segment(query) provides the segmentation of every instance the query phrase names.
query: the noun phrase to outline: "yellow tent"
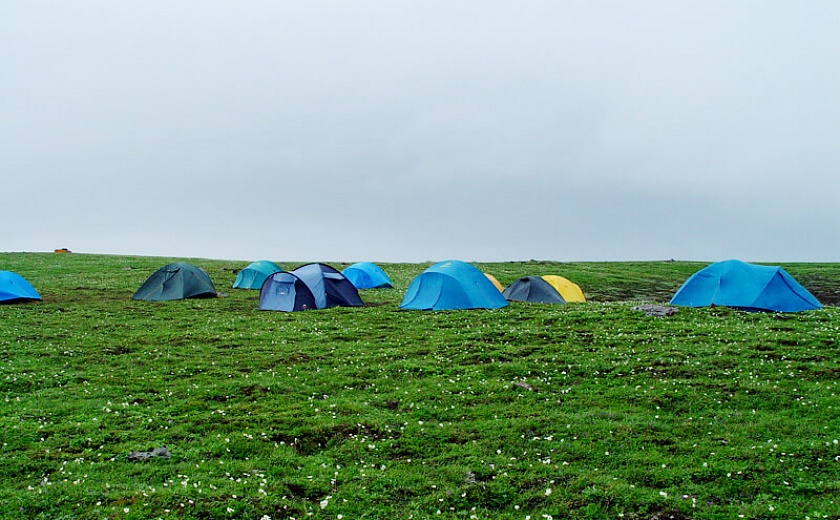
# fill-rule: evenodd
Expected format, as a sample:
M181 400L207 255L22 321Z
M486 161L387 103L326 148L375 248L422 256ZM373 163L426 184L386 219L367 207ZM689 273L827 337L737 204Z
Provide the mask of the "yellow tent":
M500 283L493 275L487 273L483 273L493 284L500 292L503 292L504 288Z
M561 295L566 302L585 302L586 300L582 291L578 285L563 277L555 275L543 275L542 278L556 289Z

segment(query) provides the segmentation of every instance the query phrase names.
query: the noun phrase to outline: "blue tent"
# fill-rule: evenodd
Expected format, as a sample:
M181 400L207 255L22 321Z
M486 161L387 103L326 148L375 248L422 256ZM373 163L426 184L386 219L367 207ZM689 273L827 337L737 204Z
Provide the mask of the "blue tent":
M283 270L276 264L267 260L260 260L250 264L239 272L233 284L233 288L248 289L260 289L267 276Z
M39 293L21 276L16 273L9 271L0 271L0 303L14 303L30 301L41 300Z
M210 298L218 296L215 288L208 274L201 269L191 264L182 262L176 262L163 266L151 275L131 298L136 300L163 301L176 300L190 298Z
M355 307L364 305L355 287L340 272L325 264L313 263L299 267L292 271L275 273L267 277L261 288L259 310L294 311L313 309L323 309L338 306L346 306Z
M538 276L529 276L518 279L505 288L502 294L508 301L516 301L536 303L561 304L567 303L562 296L549 282Z
M400 305L400 309L427 310L439 310L484 308L493 309L508 306L507 301L489 279L480 270L469 264L455 259L435 264L413 279Z
M341 272L357 289L388 288L392 288L393 286L388 276L381 268L374 264L369 262L361 262L350 265Z
M750 264L737 260L728 260L712 264L693 274L679 289L669 303L675 305L693 307L701 307L710 305L731 307L746 310L760 310L784 312L794 312L822 308L820 302L781 267Z
M259 310L265 310L284 311L288 312L318 308L313 293L302 279L289 272L282 271L268 276L260 290Z

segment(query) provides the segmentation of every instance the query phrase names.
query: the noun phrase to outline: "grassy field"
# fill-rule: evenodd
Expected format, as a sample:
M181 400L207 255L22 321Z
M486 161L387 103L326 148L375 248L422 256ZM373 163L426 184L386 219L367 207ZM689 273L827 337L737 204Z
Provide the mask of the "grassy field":
M506 284L524 275L559 274L579 283L590 302L555 306L515 303L500 311L404 312L397 309L410 280L428 266L417 264L380 264L395 283L395 290L361 291L367 307L288 313L258 311L257 292L230 289L237 270L248 262L187 259L210 273L222 297L159 303L132 301L130 296L154 270L174 259L67 254L0 253L0 268L22 274L43 295L43 302L0 306L0 455L0 518L40 519L321 519L470 518L499 519L622 518L629 519L840 518L840 309L840 264L784 264L785 269L830 307L800 314L746 313L724 308L684 309L669 317L652 317L631 309L638 302L666 303L681 283L707 262L556 263L539 261L475 264ZM157 449L160 456L138 461L135 452ZM279 262L290 269L304 262Z

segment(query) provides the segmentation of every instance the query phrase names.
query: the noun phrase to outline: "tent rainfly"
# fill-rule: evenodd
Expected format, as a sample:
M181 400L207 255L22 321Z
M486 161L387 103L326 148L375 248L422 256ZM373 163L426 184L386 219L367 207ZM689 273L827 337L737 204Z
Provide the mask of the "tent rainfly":
M0 271L0 303L18 303L41 300L39 293L34 289L30 283L17 273L9 271Z
M233 284L233 288L248 289L260 289L266 278L270 275L283 270L276 264L267 260L262 260L253 262L239 272Z
M260 291L259 309L290 312L312 309L324 309L338 306L357 307L364 305L356 289L345 276L332 267L325 264L311 263L297 268L291 271L284 271L272 274L265 281Z
M561 304L565 304L566 302L558 291L549 283L539 276L528 276L519 279L513 282L503 291L502 295L509 301L516 301L536 303Z
M192 298L208 298L218 296L215 288L208 274L196 266L182 262L176 262L163 266L151 275L131 298L136 300L157 301L165 301Z
M369 262L359 262L349 266L342 271L343 275L358 289L392 288L393 286L388 276L380 267L373 263Z
M457 260L448 260L434 264L412 280L400 305L400 309L423 310L483 309L494 309L508 306L507 301L493 284L480 270L468 263Z
M677 291L670 301L672 305L692 307L723 306L752 311L760 310L782 312L795 312L822 308L820 302L781 267L750 264L737 260L727 260L711 264L693 274Z
M566 302L585 302L586 300L582 290L578 285L561 276L555 275L544 275L540 277L553 286L561 295Z

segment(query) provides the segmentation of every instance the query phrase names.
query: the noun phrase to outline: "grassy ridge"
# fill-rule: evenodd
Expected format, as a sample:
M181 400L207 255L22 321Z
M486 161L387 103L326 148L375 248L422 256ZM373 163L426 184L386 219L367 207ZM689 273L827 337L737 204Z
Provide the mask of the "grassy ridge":
M476 264L506 284L526 274L561 274L580 284L591 302L561 306L514 304L498 311L408 312L396 310L404 290L425 264L382 264L397 289L362 292L368 307L287 314L257 311L257 292L229 289L242 262L190 260L209 272L224 298L160 303L130 301L130 295L156 269L174 258L1 253L0 267L23 275L43 294L42 303L0 307L0 426L3 430L0 508L2 518L526 518L659 518L806 518L840 516L840 418L838 414L838 308L788 315L713 309L681 309L674 317L652 318L630 309L635 301L666 302L685 278L706 263L670 262L577 263L527 262ZM840 264L785 264L787 270L823 301L836 295ZM172 456L136 463L130 452L165 446Z

